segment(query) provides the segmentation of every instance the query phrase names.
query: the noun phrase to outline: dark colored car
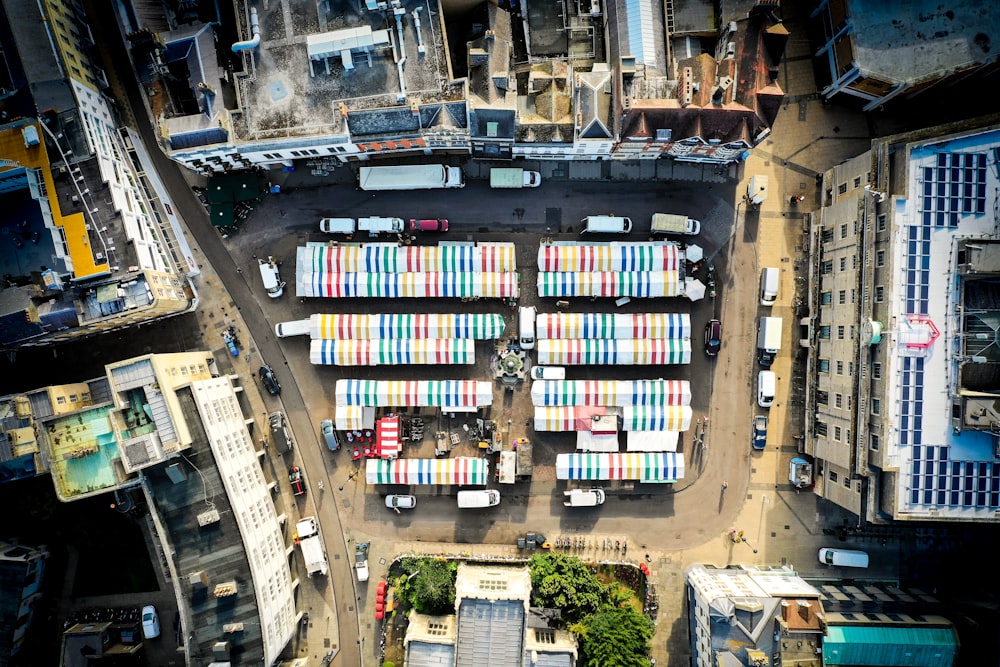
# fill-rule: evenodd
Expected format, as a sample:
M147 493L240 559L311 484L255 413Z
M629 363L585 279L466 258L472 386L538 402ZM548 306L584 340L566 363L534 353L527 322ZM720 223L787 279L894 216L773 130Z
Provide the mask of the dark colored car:
M302 474L300 469L297 465L293 465L289 470L289 481L295 496L300 496L305 494L305 487Z
M260 368L259 373L260 380L263 382L268 392L272 395L278 395L281 391L281 386L278 382L274 373L270 366L265 365Z
M768 421L768 417L764 415L756 415L753 421L751 443L754 450L765 450L766 444Z
M716 319L712 319L706 324L705 333L705 351L707 355L713 356L717 355L721 348L721 341L722 329L721 322Z
M274 444L280 453L285 453L291 450L294 445L284 414L279 411L269 414L269 425L271 430L272 440Z
M444 232L448 231L449 224L447 219L410 219L410 231L425 231Z

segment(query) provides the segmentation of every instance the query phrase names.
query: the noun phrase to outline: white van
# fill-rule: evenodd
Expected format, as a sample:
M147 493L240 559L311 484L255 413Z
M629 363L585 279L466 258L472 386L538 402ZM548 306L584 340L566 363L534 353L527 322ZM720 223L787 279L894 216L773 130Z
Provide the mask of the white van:
M493 490L464 490L457 493L457 503L459 508L484 508L498 505L501 499L499 491Z
M291 336L308 335L310 332L311 319L277 323L275 326L275 333L277 337L282 338Z
M272 257L268 255L267 259L258 259L259 267L264 288L270 298L277 298L281 297L286 283L280 280L278 265L276 260Z
M757 401L759 406L763 408L769 408L772 404L774 400L776 387L776 376L774 372L769 370L761 370L758 375L757 392Z
M869 565L869 557L866 552L858 550L850 550L830 548L825 547L818 550L818 561L822 564L843 567L867 568Z
M535 344L536 318L536 308L532 306L520 307L519 312L519 345L524 350L529 350L534 348Z
M780 276L778 268L764 268L761 273L760 288L760 305L765 306L771 306L775 303L778 293Z
M356 229L356 221L352 218L322 218L319 224L321 232L332 234L340 234L351 235L355 233Z
M559 366L533 366L531 370L531 378L538 380L565 380L566 372L565 367Z
M600 505L604 503L606 498L605 492L600 488L594 488L590 489L575 489L563 491L566 498L563 506L570 507L592 507Z
M580 221L583 227L582 233L615 233L620 234L632 232L632 222L630 218L610 215L602 215L600 216L589 216Z

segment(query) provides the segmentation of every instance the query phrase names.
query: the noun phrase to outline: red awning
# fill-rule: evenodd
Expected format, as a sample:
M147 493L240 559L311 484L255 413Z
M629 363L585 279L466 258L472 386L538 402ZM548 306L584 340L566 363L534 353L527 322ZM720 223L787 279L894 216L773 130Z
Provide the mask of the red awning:
M395 459L399 457L401 449L400 435L400 419L397 415L383 418L377 422L376 427L377 435L376 439L378 456L384 459Z

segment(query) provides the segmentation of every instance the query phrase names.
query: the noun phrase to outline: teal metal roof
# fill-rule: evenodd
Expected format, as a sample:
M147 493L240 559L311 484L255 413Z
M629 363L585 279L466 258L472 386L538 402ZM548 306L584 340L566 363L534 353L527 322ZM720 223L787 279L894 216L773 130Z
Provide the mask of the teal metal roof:
M955 630L947 628L907 627L891 626L829 626L823 644L824 665L867 665L878 666L889 665L911 667L952 667L958 652L958 642Z

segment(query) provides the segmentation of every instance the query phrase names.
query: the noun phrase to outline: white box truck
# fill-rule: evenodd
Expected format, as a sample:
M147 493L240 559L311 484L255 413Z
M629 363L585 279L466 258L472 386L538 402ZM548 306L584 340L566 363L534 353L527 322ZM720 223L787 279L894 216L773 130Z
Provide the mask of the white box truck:
M652 215L651 224L651 232L655 234L672 234L695 235L700 234L701 222L683 215L673 214L656 213Z
M583 228L581 233L615 233L620 234L632 232L632 222L630 218L621 216L605 215L598 216L589 216L581 220Z
M358 219L358 230L368 232L371 237L382 233L393 233L398 234L403 232L405 228L403 219L399 218L374 216L370 217L363 217Z
M767 199L768 189L768 176L764 175L756 175L751 177L748 184L747 199L750 205L759 206Z
M317 574L326 575L328 571L328 563L324 545L318 531L318 526L314 516L306 516L296 523L296 539L301 549L307 569L308 577Z
M263 285L267 293L270 298L277 298L281 297L286 283L280 280L279 270L277 260L270 256L265 259L261 258L258 261Z
M438 164L425 164L423 165L408 165L365 167L359 168L359 188L366 191L403 191L423 189L463 188L465 185L461 168Z
M320 223L320 230L325 233L334 234L341 234L350 235L356 232L356 221L352 218L321 218Z
M534 348L535 344L536 319L537 311L534 306L523 306L519 308L519 346L524 350L529 350Z
M525 170L518 168L495 168L490 170L490 187L497 189L518 189L528 187L538 187L541 183L541 176L539 172Z
M770 368L781 345L782 331L782 318L778 317L761 317L759 325L757 346L758 350L758 360L761 366L765 368Z

